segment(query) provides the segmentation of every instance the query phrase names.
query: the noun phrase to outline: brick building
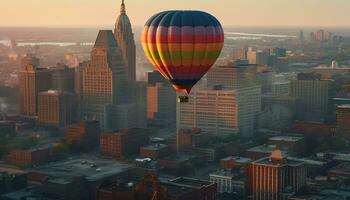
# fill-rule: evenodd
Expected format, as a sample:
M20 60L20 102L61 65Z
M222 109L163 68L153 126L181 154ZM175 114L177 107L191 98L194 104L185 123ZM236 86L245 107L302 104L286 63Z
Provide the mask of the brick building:
M49 159L49 148L45 147L45 148L34 149L26 150L12 150L7 157L7 161L12 164L17 165L24 165L26 166L35 165L47 163Z
M74 141L84 145L84 144L89 145L95 145L99 143L100 126L98 121L82 121L82 122L75 124L73 124L66 126L65 133L66 139L70 144Z
M99 188L97 195L97 200L117 200L121 199L126 200L142 200L146 199L169 200L196 200L194 199L203 200L216 200L217 192L217 188L216 183L211 182L202 180L183 177L176 178L171 180L164 181L160 181L155 175L151 174L146 174L138 184L132 184L132 182L126 181L122 182L122 181L104 185Z
M193 129L182 129L178 131L177 136L177 147L178 151L180 151L187 150L192 148L203 144L207 142L208 140L208 135L202 132L201 129L195 128Z
M155 159L166 156L169 152L168 146L164 144L151 144L153 145L145 146L140 148L140 156L149 158L154 159Z
M108 132L100 134L100 152L103 156L113 158L117 158L124 157L129 155L138 153L141 146L147 145L149 141L149 137L147 134L148 129L136 128L131 129L126 129L119 132Z

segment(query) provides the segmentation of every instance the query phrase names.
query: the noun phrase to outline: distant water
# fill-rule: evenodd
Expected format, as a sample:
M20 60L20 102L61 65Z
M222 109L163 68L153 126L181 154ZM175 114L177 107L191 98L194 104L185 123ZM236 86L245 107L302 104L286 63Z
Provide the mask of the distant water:
M59 46L61 47L74 46L78 45L83 46L91 46L95 43L89 42L80 43L72 42L31 42L19 41L18 43L17 41L17 46ZM10 45L10 41L8 40L0 40L0 44L2 44L8 46Z
M279 38L281 39L286 38L284 39L291 38L296 38L296 36L292 35L288 35L272 34L254 33L236 32L225 32L226 36L228 39L237 40L259 40L265 38Z

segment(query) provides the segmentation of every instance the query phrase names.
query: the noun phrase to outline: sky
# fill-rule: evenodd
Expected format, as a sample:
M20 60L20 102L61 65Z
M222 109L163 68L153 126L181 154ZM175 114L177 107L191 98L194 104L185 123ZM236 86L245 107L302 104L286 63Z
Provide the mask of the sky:
M332 26L337 26L350 27L350 0L125 0L128 15L133 25L143 25L147 20L151 16L159 11L177 9L187 10L189 9L202 10L210 13L214 15L221 21L223 25L252 26L292 26L296 27L311 26L325 27ZM112 27L119 12L120 0L1 0L0 15L0 26L51 27Z

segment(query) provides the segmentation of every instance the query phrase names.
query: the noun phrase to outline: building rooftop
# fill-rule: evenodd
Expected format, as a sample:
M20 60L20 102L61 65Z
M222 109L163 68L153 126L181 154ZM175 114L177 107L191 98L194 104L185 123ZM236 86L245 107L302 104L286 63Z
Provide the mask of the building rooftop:
M30 169L29 173L33 172L35 173L44 174L50 177L50 182L64 183L68 183L74 177L80 176L84 176L88 181L94 181L109 177L114 176L127 171L133 167L131 165L115 161L96 158L92 158L86 159L80 158L82 159L75 159L58 162Z
M222 159L220 159L225 161L232 160L236 162L243 163L250 163L252 160L249 158L237 156L230 156Z
M344 162L340 164L329 170L328 173L337 174L340 176L350 176L350 163L348 162Z
M95 48L97 47L108 48L113 47L117 47L117 43L114 36L113 32L110 30L100 30L96 39L94 46Z
M271 141L282 141L291 142L295 142L299 141L303 139L303 137L291 136L275 136L268 139Z
M179 177L171 180L169 180L169 183L175 184L179 186L190 188L200 189L200 188L214 184L213 183L208 181L191 178L185 177Z
M348 108L349 109L350 108L350 104L345 104L337 106L339 108Z
M227 170L221 169L223 170L220 170L210 173L209 176L220 177L229 177L236 180L242 180L246 178L246 174L241 172L236 172L231 170Z
M155 151L160 150L167 148L168 148L168 145L164 144L151 144L153 145L149 145L141 148L149 150L151 150Z
M252 152L267 153L272 153L274 149L275 151L276 147L275 145L261 145L259 146L253 147L247 150L247 151ZM283 151L281 151L284 156L288 155L287 154L287 151L281 150Z
M0 166L0 173L16 174L26 174L26 172L16 167L8 165L2 164Z
M273 165L274 166L300 166L304 164L305 163L301 161L291 160L285 157L281 157L283 156L279 157L280 160L279 160L276 158L267 157L259 159L253 162L253 164L254 164ZM271 156L275 156L277 155L273 155Z

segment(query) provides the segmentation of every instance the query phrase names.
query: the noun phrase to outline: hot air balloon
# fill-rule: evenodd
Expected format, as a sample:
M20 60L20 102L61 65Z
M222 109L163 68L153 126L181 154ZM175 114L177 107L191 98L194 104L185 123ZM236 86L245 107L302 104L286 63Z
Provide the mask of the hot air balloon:
M223 47L224 37L223 29L219 21L213 16L205 12L199 11L165 11L152 16L145 24L142 35L142 45L146 55L157 70L168 80L177 91L188 95L193 87L208 71L216 61L220 54Z

